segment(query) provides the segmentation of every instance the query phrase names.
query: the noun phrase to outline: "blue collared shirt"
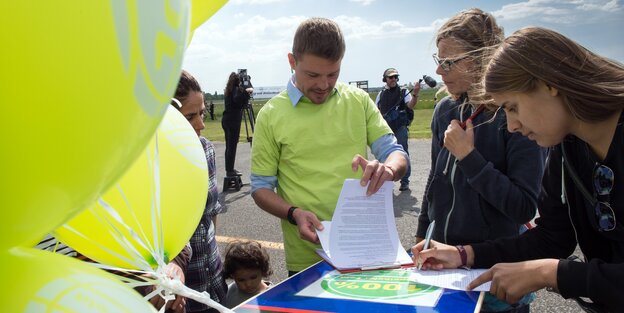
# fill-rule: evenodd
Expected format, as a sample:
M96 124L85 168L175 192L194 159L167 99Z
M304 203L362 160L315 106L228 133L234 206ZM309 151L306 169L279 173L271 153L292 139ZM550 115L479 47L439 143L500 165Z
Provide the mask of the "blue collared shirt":
M302 91L297 88L295 84L295 75L292 75L288 82L287 87L287 92L293 106L294 107L295 107L304 95ZM339 95L338 89L334 87L334 91L333 92L338 94Z

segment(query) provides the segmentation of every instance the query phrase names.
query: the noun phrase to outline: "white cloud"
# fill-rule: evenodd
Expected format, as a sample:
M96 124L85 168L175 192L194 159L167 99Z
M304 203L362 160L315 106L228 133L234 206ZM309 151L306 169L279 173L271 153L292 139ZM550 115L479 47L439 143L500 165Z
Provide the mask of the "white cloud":
M492 12L497 19L506 20L522 20L527 19L556 24L563 24L578 23L587 19L587 11L600 11L604 14L612 13L621 9L617 0L606 1L600 0L575 0L571 1L561 0L528 0L528 1L509 4L503 6L500 10Z
M263 5L279 3L287 2L287 0L233 0L229 2L236 5Z
M341 15L333 19L340 25L340 26L346 38L351 39L365 39L396 38L418 33L432 33L442 24L437 20L427 26L415 27L409 27L398 21L394 20L384 21L378 24L372 23L363 18L355 16L349 16Z
M572 12L568 9L552 7L553 1L537 0L530 0L526 2L516 3L505 5L499 10L491 13L498 19L515 20L520 20L532 17L544 20L550 20L557 21L557 19L566 17Z
M259 80L260 86L268 84L257 77L262 77L269 81L280 81L287 77L288 67L286 55L291 49L293 34L299 23L306 18L302 16L289 16L272 19L257 15L249 17L237 15L227 22L227 24L211 23L196 30L191 44L185 54L184 64L193 67L195 77L204 81L209 81L204 88L211 90L222 88L220 80L224 86L228 73L239 68L248 68L254 84ZM210 73L223 79L205 78L201 77L203 73ZM273 75L277 75L282 79L277 80ZM276 63L281 68L276 68Z
M612 0L605 3L602 1L578 1L579 3L578 9L585 11L593 11L595 10L608 12L617 11L621 9L617 0Z
M233 27L226 27L213 23L209 27L198 30L192 39L206 44L193 45L187 52L187 56L201 55L202 57L214 59L235 64L242 61L247 62L261 62L283 55L284 51L288 51L292 40L292 34L304 17L299 16L283 17L271 20L261 16L254 16L246 19L241 17L240 22ZM215 47L211 45L211 41L224 43L228 44Z
M352 2L363 5L363 6L367 6L373 3L374 2L376 1L374 0L350 0L348 1Z

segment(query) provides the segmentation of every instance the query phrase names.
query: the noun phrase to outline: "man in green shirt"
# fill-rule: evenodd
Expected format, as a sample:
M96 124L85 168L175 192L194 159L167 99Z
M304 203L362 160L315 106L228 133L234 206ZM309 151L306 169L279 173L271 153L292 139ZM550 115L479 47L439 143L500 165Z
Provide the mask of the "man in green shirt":
M315 230L322 229L320 220L331 220L344 179L358 177L369 195L379 190L384 181L398 181L405 173L408 161L407 156L368 94L362 90L343 83L337 83L345 47L343 35L336 22L323 18L312 18L300 23L294 38L292 52L287 55L294 74L289 81L287 89L267 102L258 115L254 135L251 172L252 195L257 205L264 210L282 219L287 268L291 274L302 270L321 259L315 252L319 243ZM378 160L368 161L367 150L369 146Z

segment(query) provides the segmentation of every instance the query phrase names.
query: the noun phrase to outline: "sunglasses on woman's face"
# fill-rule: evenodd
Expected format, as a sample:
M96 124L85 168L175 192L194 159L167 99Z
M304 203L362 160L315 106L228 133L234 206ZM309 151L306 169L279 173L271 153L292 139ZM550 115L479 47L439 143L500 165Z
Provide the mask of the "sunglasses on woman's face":
M609 167L597 163L594 168L593 179L594 189L597 201L594 209L597 219L600 232L601 231L610 231L615 228L616 224L615 214L610 204L610 193L613 187L614 181L614 173Z
M446 58L442 59L438 58L437 54L432 54L433 58L436 64L440 66L443 70L447 72L451 70L452 65L456 64L456 63L469 57L468 55L461 57L453 59L449 58Z

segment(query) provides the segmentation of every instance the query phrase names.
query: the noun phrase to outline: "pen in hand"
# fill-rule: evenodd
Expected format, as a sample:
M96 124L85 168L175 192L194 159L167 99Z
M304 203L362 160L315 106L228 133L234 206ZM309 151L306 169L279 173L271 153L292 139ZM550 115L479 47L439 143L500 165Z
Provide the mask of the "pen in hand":
M425 241L422 251L423 251L429 248L430 243L435 225L435 221L432 221L429 225L426 232ZM421 270L422 266L422 263L419 258L417 270Z

